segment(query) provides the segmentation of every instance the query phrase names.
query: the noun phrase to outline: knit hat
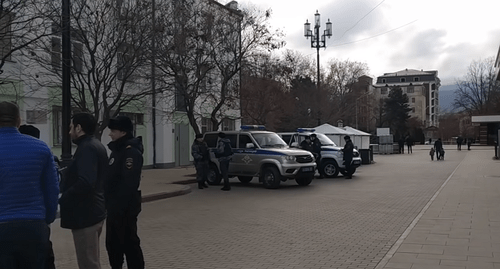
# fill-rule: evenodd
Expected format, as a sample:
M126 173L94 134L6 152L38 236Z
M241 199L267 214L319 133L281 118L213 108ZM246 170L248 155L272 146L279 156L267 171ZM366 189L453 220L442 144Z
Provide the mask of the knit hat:
M133 126L132 122L129 117L125 116L117 116L116 118L110 119L108 126L109 129L118 130L129 133L132 133L133 131Z
M219 132L218 135L218 137L223 138L227 137L226 136L224 132Z
M39 139L40 137L40 130L34 126L32 125L21 125L19 128L19 132L22 134L30 135L31 136Z
M346 140L351 138L349 137L351 136L348 135L344 136L345 141Z

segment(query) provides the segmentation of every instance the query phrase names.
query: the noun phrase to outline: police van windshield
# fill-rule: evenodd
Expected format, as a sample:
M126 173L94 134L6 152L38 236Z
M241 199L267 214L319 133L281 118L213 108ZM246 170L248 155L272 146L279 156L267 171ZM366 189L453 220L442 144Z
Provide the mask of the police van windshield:
M323 146L336 146L336 144L328 137L324 134L319 133L315 133L320 142Z
M261 148L266 148L275 147L280 148L287 147L287 144L275 133L254 133L253 135L255 139Z

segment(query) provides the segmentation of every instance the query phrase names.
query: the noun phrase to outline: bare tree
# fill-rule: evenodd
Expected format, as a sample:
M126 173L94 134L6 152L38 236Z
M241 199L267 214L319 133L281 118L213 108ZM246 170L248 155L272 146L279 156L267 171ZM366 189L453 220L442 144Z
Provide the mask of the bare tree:
M215 68L210 57L211 53L208 43L212 38L210 30L213 26L212 17L208 6L216 4L210 1L166 1L158 4L158 30L155 36L156 47L155 54L155 62L159 72L157 79L161 86L157 89L163 93L164 102L171 103L173 108L172 113L180 112L185 113L196 134L201 133L197 122L203 115L202 107L204 102L200 100L200 96L206 96L215 89L215 80L211 74Z
M355 62L348 60L343 61L335 60L330 60L328 65L326 78L324 84L326 89L330 95L329 99L331 103L330 110L328 114L330 118L340 119L344 120L344 123L353 122L353 117L355 114L355 106L353 105L359 93L353 92L353 85L357 82L359 77L367 74L369 70L366 63Z
M4 66L6 62L14 60L16 56L15 54L36 42L40 39L50 34L41 22L43 22L43 16L48 15L54 16L56 10L45 9L45 4L38 1L28 0L0 0L0 75L4 72ZM0 84L5 83L5 73L4 76L0 76L0 80Z
M110 0L96 1L74 0L71 7L71 37L72 46L71 69L72 103L73 109L93 113L99 121L97 137L100 138L110 119L125 110L129 112L140 111L144 107L145 97L151 93L148 83L149 79L146 67L151 35L151 25L150 6L140 1L116 1ZM51 38L42 39L33 46L33 50L41 48L42 52L31 57L35 59L36 67L32 77L42 86L49 88L59 88L61 84L61 35L60 17L50 14L44 19L51 24ZM57 91L53 94L56 98L61 98ZM56 6L52 6L51 10L61 10Z
M279 31L272 32L269 22L271 16L271 10L267 10L263 11L255 7L248 6L230 15L225 11L221 9L213 10L213 24L211 29L213 37L212 42L208 43L211 47L212 59L218 71L218 75L220 79L218 91L209 96L209 101L212 105L210 114L212 123L214 129L221 124L221 120L229 109L239 109L238 102L239 99L241 62L246 62L245 59L280 48L284 43L280 39L283 34Z
M476 114L487 114L500 112L498 104L500 101L500 84L496 79L496 74L494 66L494 59L490 57L484 60L473 61L468 68L467 73L463 79L456 82L457 87L456 94L453 105L469 113L469 115Z

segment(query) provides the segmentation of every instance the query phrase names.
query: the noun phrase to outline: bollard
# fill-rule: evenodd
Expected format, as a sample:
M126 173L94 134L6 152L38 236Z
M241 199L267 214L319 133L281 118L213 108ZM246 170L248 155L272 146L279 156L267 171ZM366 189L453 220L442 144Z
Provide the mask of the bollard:
M498 159L498 152L497 147L498 149L498 144L499 143L495 142L495 147L494 145L495 151L495 159Z

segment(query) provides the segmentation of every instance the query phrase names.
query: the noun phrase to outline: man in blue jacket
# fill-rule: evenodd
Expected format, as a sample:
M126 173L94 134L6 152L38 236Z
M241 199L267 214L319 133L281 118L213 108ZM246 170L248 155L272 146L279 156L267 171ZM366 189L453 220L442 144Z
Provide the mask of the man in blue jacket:
M43 268L49 242L49 230L48 225L55 220L59 190L58 185L58 178L53 156L48 146L42 141L30 136L23 135L18 131L21 121L19 108L16 104L9 102L0 102L0 269L23 268L29 269L34 268Z

